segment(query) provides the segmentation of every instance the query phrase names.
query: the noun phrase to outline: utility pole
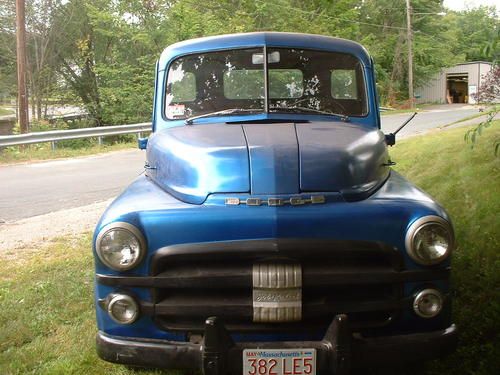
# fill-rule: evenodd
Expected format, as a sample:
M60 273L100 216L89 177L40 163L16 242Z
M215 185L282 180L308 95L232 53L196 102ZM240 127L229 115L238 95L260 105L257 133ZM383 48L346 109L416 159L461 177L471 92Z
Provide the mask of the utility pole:
M28 123L29 119L28 114L28 99L26 85L26 47L25 24L25 4L24 0L16 0L16 18L17 60L18 102L18 121L20 125L21 133L28 133Z
M411 9L410 0L406 0L407 25L407 34L408 56L408 92L410 103L410 108L414 108L414 100L413 79L413 60L412 41L412 37L411 14Z

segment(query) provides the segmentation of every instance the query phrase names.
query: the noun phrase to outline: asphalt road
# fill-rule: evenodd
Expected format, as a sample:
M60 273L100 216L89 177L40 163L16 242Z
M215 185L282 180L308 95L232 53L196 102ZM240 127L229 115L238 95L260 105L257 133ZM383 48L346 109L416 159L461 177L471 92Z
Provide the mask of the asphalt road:
M7 166L0 166L0 224L64 209L82 206L112 198L118 194L137 176L142 173L145 155L143 151L134 149L130 151L120 151L95 156Z
M453 105L442 105L432 107L424 112L419 112L415 118L404 128L398 133L398 138L419 134L441 126L450 124L473 115L478 114L478 109L470 106L466 106L459 104L455 104ZM395 131L406 119L410 117L411 113L405 113L403 114L398 114L382 116L382 130L386 133Z
M145 157L144 151L136 150L116 152L94 156L35 163L0 166L0 224L64 209L83 206L106 200L115 196L120 192L137 176L142 173ZM399 133L401 137L417 134L444 125L451 123L477 113L477 109L457 105L436 107L426 112L419 113L413 121ZM384 133L393 131L411 115L409 113L395 115L383 116L382 120Z

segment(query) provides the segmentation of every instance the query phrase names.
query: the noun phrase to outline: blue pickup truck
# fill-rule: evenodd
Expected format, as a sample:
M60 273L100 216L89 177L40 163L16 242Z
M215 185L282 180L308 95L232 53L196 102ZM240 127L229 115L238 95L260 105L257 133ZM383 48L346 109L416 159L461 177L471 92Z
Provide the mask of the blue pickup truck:
M381 133L373 61L365 49L355 42L324 36L288 33L260 32L219 36L184 41L167 47L157 62L151 136L138 142L146 152L145 171L110 205L97 225L94 238L97 351L102 360L128 365L201 371L205 374L281 375L348 374L351 370L422 361L443 356L456 346L456 327L451 322L450 255L454 247L453 227L444 208L392 169L387 147L395 143L394 134Z

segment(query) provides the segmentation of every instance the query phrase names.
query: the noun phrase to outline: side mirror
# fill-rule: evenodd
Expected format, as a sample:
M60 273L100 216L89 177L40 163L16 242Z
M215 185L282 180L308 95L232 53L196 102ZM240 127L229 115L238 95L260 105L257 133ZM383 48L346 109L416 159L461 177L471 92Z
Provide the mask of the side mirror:
M394 133L388 133L390 134L385 134L385 139L386 143L388 146L392 146L395 145L396 141L396 137Z
M142 150L145 150L147 148L148 138L138 138L138 148Z
M408 124L417 114L417 112L415 112L395 131L393 133L385 134L385 140L387 145L391 146L395 145L396 141L396 134Z

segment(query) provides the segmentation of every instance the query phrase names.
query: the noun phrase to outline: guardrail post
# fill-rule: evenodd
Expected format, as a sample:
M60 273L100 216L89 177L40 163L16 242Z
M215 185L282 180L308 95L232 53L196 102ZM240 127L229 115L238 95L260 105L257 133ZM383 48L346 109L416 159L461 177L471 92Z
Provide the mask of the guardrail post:
M103 142L103 138L104 137L100 136L98 138L98 145L101 146L102 146Z
M51 143L51 147L52 151L55 151L57 149L56 142L57 141L52 141Z

